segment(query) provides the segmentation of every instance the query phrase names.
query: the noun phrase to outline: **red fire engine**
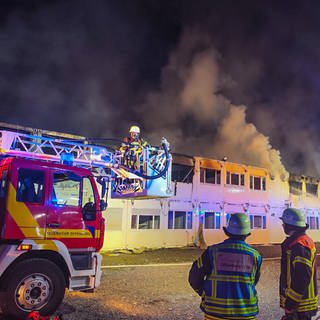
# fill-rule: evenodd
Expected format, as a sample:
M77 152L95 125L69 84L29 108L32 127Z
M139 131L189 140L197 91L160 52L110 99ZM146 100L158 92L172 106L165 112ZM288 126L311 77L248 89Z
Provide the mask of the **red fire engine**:
M0 306L3 313L13 319L25 319L30 312L35 310L44 315L51 315L62 302L66 287L71 291L90 291L99 286L101 274L101 256L98 252L103 247L104 231L104 220L102 213L106 208L109 182L111 182L111 196L119 198L143 198L168 197L171 193L171 156L168 151L168 144L164 139L162 147L145 150L141 162L141 170L135 171L123 166L123 153L101 146L88 143L81 137L46 131L35 131L29 128L13 127L0 123L0 127L6 128L0 132Z

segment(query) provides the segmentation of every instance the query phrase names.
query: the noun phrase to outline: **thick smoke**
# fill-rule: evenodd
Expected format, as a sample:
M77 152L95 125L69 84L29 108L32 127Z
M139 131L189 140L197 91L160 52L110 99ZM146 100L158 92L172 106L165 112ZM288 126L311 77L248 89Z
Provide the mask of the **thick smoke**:
M225 156L231 161L267 167L274 174L286 175L281 164L279 150L285 167L291 172L319 176L320 169L319 124L319 58L320 52L315 44L319 38L319 19L320 5L316 2L309 6L294 0L292 5L280 2L246 0L242 1L223 1L201 0L196 6L189 2L174 0L169 2L144 0L138 1L42 1L32 0L24 2L13 1L1 7L0 18L0 80L1 120L10 123L78 134L96 138L121 138L132 124L141 125L144 137L158 145L162 136L167 136L174 152L217 158Z
M216 51L207 43L206 38L199 37L193 31L189 30L185 34L176 50L172 55L168 66L163 70L162 87L160 91L149 95L146 107L147 114L161 124L165 124L166 132L174 142L174 148L199 155L204 155L219 159L227 156L229 161L245 163L251 165L261 166L268 169L272 176L279 176L284 179L288 177L288 173L281 162L280 153L271 147L268 137L259 132L253 124L246 121L246 106L234 106L226 97L219 93L221 80ZM191 131L183 133L176 124L185 120L190 122ZM197 136L197 130L200 126L207 131L205 135Z

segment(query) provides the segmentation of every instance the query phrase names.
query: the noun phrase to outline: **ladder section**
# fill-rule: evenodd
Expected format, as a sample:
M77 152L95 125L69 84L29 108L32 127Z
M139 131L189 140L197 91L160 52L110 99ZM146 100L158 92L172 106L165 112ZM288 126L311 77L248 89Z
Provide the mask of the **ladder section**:
M54 138L11 131L1 130L0 150L2 154L21 157L45 160L49 161L69 163L73 165L91 168L119 168L121 163L121 153L111 152L106 147L88 144L84 141L80 141Z

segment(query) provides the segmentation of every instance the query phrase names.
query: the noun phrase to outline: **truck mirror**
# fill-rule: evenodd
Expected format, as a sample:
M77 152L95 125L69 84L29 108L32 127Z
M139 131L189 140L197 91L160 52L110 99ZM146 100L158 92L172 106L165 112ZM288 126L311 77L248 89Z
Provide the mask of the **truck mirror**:
M101 199L100 202L100 210L102 211L106 210L107 206L107 202L103 199Z
M92 221L96 220L96 208L94 203L93 202L89 202L85 204L82 209L83 217L84 221Z

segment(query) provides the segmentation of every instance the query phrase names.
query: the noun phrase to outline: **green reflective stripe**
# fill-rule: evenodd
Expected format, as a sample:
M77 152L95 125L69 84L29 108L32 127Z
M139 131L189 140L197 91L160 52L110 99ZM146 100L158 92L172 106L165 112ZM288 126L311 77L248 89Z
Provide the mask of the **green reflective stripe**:
M312 263L309 259L303 258L305 257L296 256L293 261L293 265L295 265L295 263L299 263L298 262L306 265L310 267L312 267Z
M255 298L253 299L227 299L228 305L234 305L253 304L257 303L257 299ZM210 302L208 303L213 303L226 306L226 299L220 298L215 298L206 296L206 301Z
M212 275L207 278L210 280L214 279L212 280L227 282L237 282L248 283L252 283L252 281L251 277L242 276L238 275Z
M258 308L257 306L251 307L238 307L240 308L234 307L230 307L230 305L227 306L229 307L224 307L210 306L206 305L205 310L211 313L213 313L217 315L233 315L235 314L244 315L258 312Z
M293 300L297 302L300 302L302 298L303 295L296 292L291 288L287 288L286 293L287 296Z
M304 300L301 301L298 307L297 311L300 312L304 312L314 310L318 308L318 297L315 297L315 298Z
M202 266L203 268L202 256L200 256L197 261L197 266L199 270Z

